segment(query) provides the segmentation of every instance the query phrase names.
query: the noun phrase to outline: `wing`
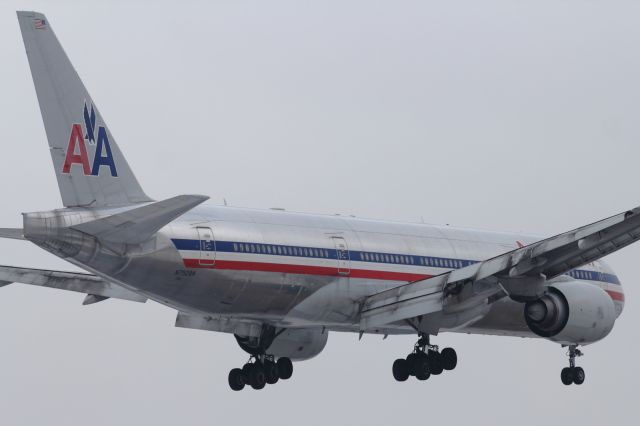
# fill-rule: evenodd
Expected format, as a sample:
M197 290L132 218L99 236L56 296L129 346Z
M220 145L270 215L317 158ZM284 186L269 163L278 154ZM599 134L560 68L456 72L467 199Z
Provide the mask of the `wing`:
M539 297L545 290L549 280L564 274L575 268L606 256L640 239L640 207L555 236L483 261L424 280L411 283L370 296L362 303L360 323L361 330L371 329L389 323L417 318L440 311L461 311L473 308L507 295L516 300L528 300Z
M6 266L0 266L0 286L15 282L78 292L88 294L83 304L89 304L104 300L108 298L114 298L140 302L145 302L147 298L94 275L86 273L67 272L14 267Z

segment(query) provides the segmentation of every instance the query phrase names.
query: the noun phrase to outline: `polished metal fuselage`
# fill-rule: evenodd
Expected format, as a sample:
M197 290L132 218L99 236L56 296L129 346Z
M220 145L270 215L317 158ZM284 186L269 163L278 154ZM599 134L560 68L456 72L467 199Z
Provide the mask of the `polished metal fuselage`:
M422 278L437 275L472 261L481 261L536 241L536 237L423 224L388 222L335 215L313 215L274 210L245 209L223 206L201 205L164 227L154 238L142 244L126 245L99 242L95 238L68 227L119 212L127 208L98 210L77 208L24 214L24 236L46 250L102 277L187 314L216 316L261 322L287 327L325 327L330 330L359 331L358 314L364 297ZM464 319L450 325L451 330L475 333L532 336L524 321L522 304L504 298L487 306L473 322ZM406 324L395 324L383 329L365 331L389 334L414 333ZM611 269L600 260L580 269L613 275ZM589 281L609 291L622 292L621 286L601 281ZM623 302L615 301L618 313L622 311Z

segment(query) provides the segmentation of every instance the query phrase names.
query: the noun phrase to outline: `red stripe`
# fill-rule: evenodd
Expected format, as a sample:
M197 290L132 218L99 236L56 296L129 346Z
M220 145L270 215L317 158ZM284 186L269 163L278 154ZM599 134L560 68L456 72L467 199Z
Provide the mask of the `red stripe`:
M384 271L357 269L352 269L347 273L340 273L337 267L330 267L303 265L270 263L239 261L220 260L214 261L210 260L190 259L183 259L185 267L192 268L201 268L225 270L256 271L311 275L330 276L345 276L357 278L410 282L433 277L433 275L390 271ZM624 302L625 298L623 293L609 290L605 290L614 301L619 301Z
M614 301L619 301L624 302L625 300L624 294L622 293L609 290L605 290L610 296Z
M342 273L335 267L312 266L306 265L282 264L256 262L217 260L214 265L210 263L204 265L200 259L184 259L184 263L185 267L194 268L205 268L225 270L233 270L254 271L273 272L310 275L335 276L347 276L355 278L362 278L408 282L429 278L433 275L390 271L383 271L356 269L352 269L347 273Z

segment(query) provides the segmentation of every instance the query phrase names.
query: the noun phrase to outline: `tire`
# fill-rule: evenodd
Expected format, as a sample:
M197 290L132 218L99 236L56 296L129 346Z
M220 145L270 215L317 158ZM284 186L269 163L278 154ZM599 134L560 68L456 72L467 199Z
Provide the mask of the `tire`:
M259 363L255 363L250 370L249 378L249 382L253 389L259 390L264 388L266 384L266 378L265 374L264 369Z
M293 371L293 365L290 359L286 357L278 358L277 364L278 374L280 379L285 380L289 379L292 375Z
M252 367L253 369L253 364L249 363L247 363L242 367L242 371L244 374L246 383L249 383L249 379L251 371Z
M585 373L582 367L575 367L572 372L571 374L573 381L576 385L580 385L584 383L585 377Z
M425 356L421 356L416 358L414 362L414 366L415 376L419 381L427 380L431 375L431 368L429 358Z
M449 371L454 369L457 365L457 355L456 351L452 348L447 347L442 350L440 355L441 362L444 369Z
M417 362L420 356L418 353L411 353L405 358L408 373L412 376L416 376L416 372Z
M274 384L278 382L279 378L279 371L277 366L275 362L268 360L264 362L264 370L266 378L266 384Z
M245 376L242 370L238 368L234 368L229 372L228 381L230 388L235 391L241 391L245 386L246 381L245 380Z
M428 356L429 363L430 369L431 374L436 375L440 375L443 371L443 367L442 358L439 352L433 351L429 351Z
M561 380L564 385L571 385L573 382L573 376L571 368L567 367L566 367L561 370Z
M392 370L394 378L399 382L403 382L407 380L409 376L409 365L405 359L396 359L393 364Z

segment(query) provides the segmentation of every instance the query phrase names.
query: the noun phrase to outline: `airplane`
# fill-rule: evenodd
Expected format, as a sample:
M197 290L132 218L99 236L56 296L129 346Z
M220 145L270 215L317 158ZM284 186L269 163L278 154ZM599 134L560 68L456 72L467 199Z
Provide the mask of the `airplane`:
M239 346L249 354L249 362L228 372L228 384L235 392L247 387L258 389L293 377L293 363L317 356L325 347L330 331L387 335L417 335L417 340L407 356L397 358L389 368L396 381L424 380L454 369L459 361L455 348L439 348L431 339L445 332L542 338L568 348L569 365L561 370L561 383L581 385L585 379L584 369L576 365L582 347L607 337L623 310L626 297L617 275L601 258L640 239L640 207L549 238L424 224L382 221L343 216L296 213L277 209L260 210L207 204L207 195L179 195L159 202L146 195L54 33L49 20L39 12L18 11L18 17L64 208L23 214L23 228L0 228L0 237L26 240L87 272L83 273L0 266L0 286L15 282L85 293L83 304L90 305L110 298L141 302L151 300L177 310L175 326L233 334Z

